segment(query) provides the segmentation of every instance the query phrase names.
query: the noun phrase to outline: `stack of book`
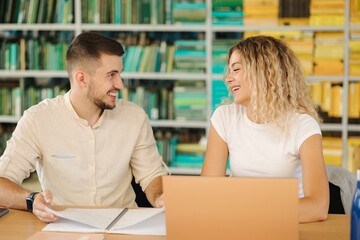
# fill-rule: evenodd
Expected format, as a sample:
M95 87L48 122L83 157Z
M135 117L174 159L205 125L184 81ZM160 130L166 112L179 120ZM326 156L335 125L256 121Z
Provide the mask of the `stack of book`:
M180 81L175 84L174 90L173 88L174 94L174 112L176 120L195 120L202 121L206 120L207 116L207 106L206 87L204 82L200 81L196 82L192 81Z
M206 5L204 1L205 0L173 0L172 3L172 11L173 23L178 24L204 24L205 22L206 10Z
M344 41L344 34L341 32L315 32L315 41L314 62L315 66L314 67L314 75L339 75L337 76L343 75L343 71Z
M360 76L360 40L356 39L351 39L349 42L349 74L352 76Z
M213 0L212 5L213 10L212 11L212 24L215 25L243 25L243 15L242 0L237 1L231 0Z
M343 26L345 21L345 1L343 0L311 0L310 5L310 11L309 24L312 26Z
M243 7L244 15L243 22L244 20L244 25L249 26L276 26L278 25L279 7L279 0L243 0Z
M180 39L175 41L174 63L173 72L183 72L187 73L192 72L197 72L201 73L205 72L206 66L206 48L204 40L189 40L187 39L185 40Z

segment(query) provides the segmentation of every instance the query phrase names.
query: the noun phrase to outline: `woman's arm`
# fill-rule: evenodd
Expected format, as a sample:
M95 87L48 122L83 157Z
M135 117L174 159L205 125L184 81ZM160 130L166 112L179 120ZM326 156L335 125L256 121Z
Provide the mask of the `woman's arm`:
M327 219L329 206L329 188L325 165L323 157L322 142L320 134L316 134L311 136L303 142L300 148L300 156L302 163L303 186L304 194L304 198L301 198L299 202L299 222L311 222L325 220Z
M204 164L202 168L201 175L204 176L226 176L226 168L228 157L228 146L216 131L211 123L208 138L207 146L206 150Z

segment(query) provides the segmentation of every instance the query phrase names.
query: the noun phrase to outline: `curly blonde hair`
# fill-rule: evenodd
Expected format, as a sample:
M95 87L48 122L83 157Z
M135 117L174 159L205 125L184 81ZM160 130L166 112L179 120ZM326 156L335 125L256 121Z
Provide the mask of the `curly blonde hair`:
M255 36L244 39L229 49L227 63L229 65L229 60L233 52L237 51L241 54L241 59L245 72L245 78L249 83L251 93L251 104L247 107L251 107L256 121L267 123L271 123L281 128L286 128L290 117L295 113L307 113L319 122L321 121L317 111L317 107L311 99L310 89L305 78L299 61L291 49L282 41L273 37L267 36Z

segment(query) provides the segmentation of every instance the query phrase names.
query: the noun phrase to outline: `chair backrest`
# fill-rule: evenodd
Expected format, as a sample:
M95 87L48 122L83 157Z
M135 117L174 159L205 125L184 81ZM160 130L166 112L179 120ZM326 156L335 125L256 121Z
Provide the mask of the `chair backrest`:
M135 200L138 206L141 207L152 207L152 206L148 200L145 193L142 190L139 184L136 183L134 178L133 178L131 183L136 195L136 199Z
M329 181L329 185L330 201L328 214L345 214L344 205L343 207L341 196L341 192L340 187L330 182Z
M326 165L327 174L329 183L330 195L330 201L329 214L331 209L334 213L341 213L341 204L346 215L351 213L351 208L352 202L356 187L356 176L352 173L346 169L338 166L332 165ZM339 201L339 191L340 193L341 203Z

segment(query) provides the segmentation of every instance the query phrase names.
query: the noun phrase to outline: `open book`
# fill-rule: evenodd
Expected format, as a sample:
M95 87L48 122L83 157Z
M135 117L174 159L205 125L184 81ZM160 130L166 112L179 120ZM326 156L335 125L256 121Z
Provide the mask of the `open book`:
M68 208L62 211L55 211L47 207L47 211L50 212L59 217L59 220L53 223L49 223L43 230L44 231L73 232L102 232L128 234L153 235L166 235L164 208L140 208L136 209L110 208L101 209L97 208Z

